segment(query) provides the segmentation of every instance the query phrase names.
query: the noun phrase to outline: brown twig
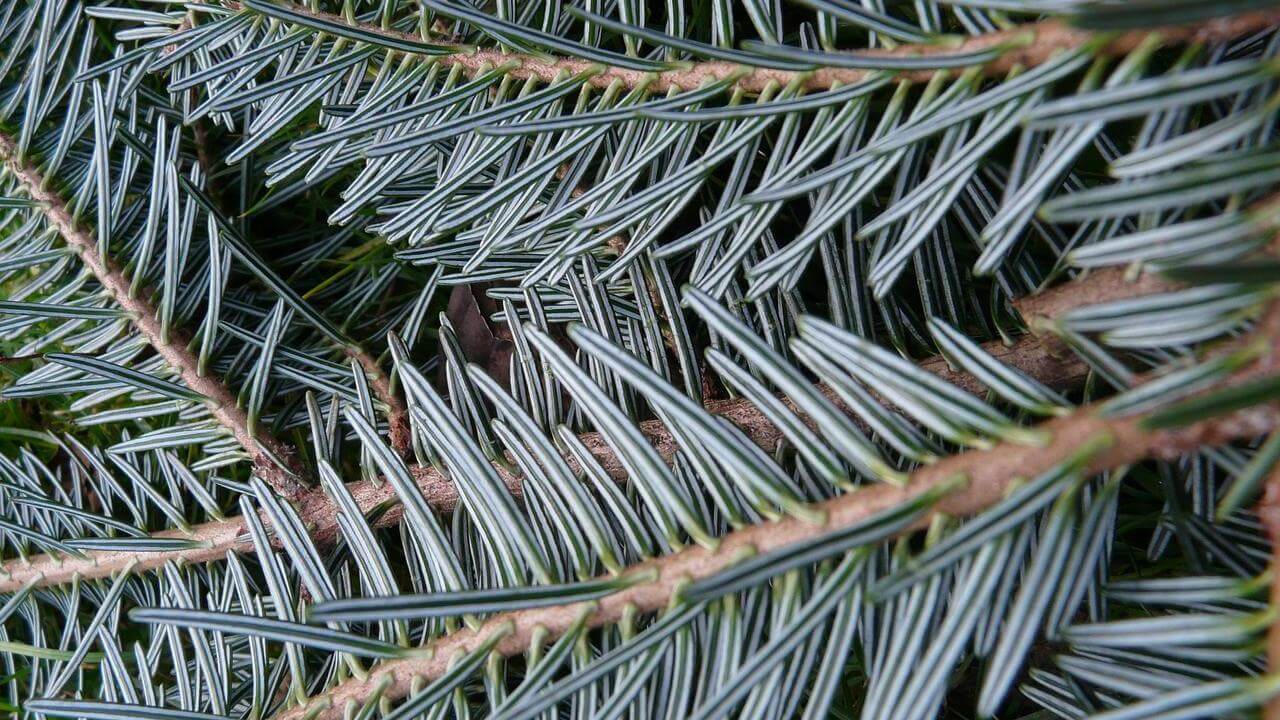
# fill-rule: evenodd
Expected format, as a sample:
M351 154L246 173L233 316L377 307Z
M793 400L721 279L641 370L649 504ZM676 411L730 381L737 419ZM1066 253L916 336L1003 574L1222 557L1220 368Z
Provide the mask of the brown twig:
M161 552L89 552L85 560L44 555L9 561L0 566L0 593L11 592L33 582L42 587L70 582L75 576L85 580L103 578L132 565L134 573L158 568L169 561L204 562L217 559L229 552L250 549L241 517L197 525L188 533L173 530L157 533L157 537L190 539L200 544L198 548ZM1061 355L1029 334L1010 347L990 342L985 348L1006 364L1061 389L1078 386L1087 373L1087 367L1072 355ZM749 400L737 399L708 404L708 409L738 426L759 446L773 452L783 435ZM317 544L330 544L338 535L337 511L331 499L317 488L295 498L298 511ZM390 505L376 520L377 527L389 527L399 523L403 515L394 491L387 482L360 481L346 485L364 515L378 508ZM435 468L412 465L410 471L428 503L440 513L449 513L456 507L460 497L451 481ZM611 447L599 433L585 433L580 439L607 475L621 483L628 475ZM670 461L680 447L671 432L657 419L640 422L640 430L665 460ZM921 363L921 367L970 392L981 392L985 389L972 375L952 369L944 360L934 358ZM522 495L523 478L495 465L509 491L517 498ZM580 469L572 458L565 460L576 474Z
M406 404L393 389L391 378L382 368L380 363L371 354L359 347L349 347L345 349L347 357L356 361L368 377L370 389L374 396L387 406L388 436L392 449L403 458L410 458L412 450L411 432Z
M962 488L947 495L911 527L924 527L933 515L970 516L999 502L1018 480L1046 472L1071 458L1084 445L1103 440L1106 446L1087 461L1086 473L1094 474L1148 459L1172 459L1194 449L1257 436L1276 428L1280 413L1269 404L1171 431L1150 431L1141 427L1141 417L1107 418L1090 406L1038 426L1051 439L1045 447L1003 444L992 449L959 454L914 472L906 486L872 485L818 505L827 521L815 525L793 517L752 526L726 535L714 551L699 546L633 566L622 574L636 578L637 584L592 603L583 602L498 614L476 629L465 629L444 635L429 646L430 654L385 662L363 678L347 680L320 696L277 715L277 720L337 720L353 704L358 705L377 691L385 702L406 697L417 682L439 678L458 655L470 652L501 632L495 651L507 657L527 651L533 643L553 640L571 628L585 612L591 628L613 624L630 614L655 612L668 607L680 584L716 574L751 554L766 553L856 524L877 513L901 505L961 476L967 480ZM1257 373L1245 373L1240 380Z
M0 163L15 176L28 196L41 204L46 219L76 252L84 265L120 308L129 313L132 324L170 368L176 371L187 387L203 396L211 416L231 433L255 465L255 472L286 497L296 497L305 490L298 481L295 453L291 447L261 429L251 430L247 413L238 405L235 395L222 380L212 375L200 375L197 356L189 348L189 338L178 328L169 328L167 334L163 331L159 314L149 299L152 294L150 288L142 288L136 293L131 292L131 282L115 261L98 253L97 241L93 234L77 226L65 200L48 188L48 182L39 168L20 157L16 141L0 132ZM271 455L295 466L288 471L278 467Z
M1135 277L1125 268L1107 268L1090 272L1086 282L1066 283L1039 294L1016 300L1014 305L1033 329L1049 325L1071 308L1174 291L1182 286L1154 274L1143 273ZM1257 514L1267 532L1273 548L1271 568L1270 604L1274 611L1280 608L1280 467L1269 475L1257 508ZM1250 211L1271 229L1276 229L1275 212L1280 205L1280 194L1271 194L1250 206ZM1280 619L1276 619L1268 629L1266 647L1269 668L1272 673L1280 673ZM1272 338L1280 337L1280 304L1273 303L1260 320L1256 332ZM1272 372L1280 369L1280 350L1272 343L1267 354L1258 360L1258 365ZM1280 696L1269 701L1264 710L1265 720L1280 720ZM1280 253L1280 241L1273 241L1260 253L1274 256Z
M969 37L955 44L907 44L891 49L862 50L863 55L909 57L974 52L1002 46L1008 49L997 58L983 66L984 74L1000 76L1015 68L1039 66L1060 52L1098 41L1100 53L1112 56L1126 55L1152 34L1158 34L1165 44L1208 43L1238 37L1280 25L1280 10L1260 10L1183 26L1167 26L1116 34L1110 38L1073 27L1062 20L1047 20L1002 31ZM616 81L629 88L646 82L651 91L661 93L670 89L693 90L705 83L739 75L735 85L748 93L758 93L773 85L785 86L797 79L805 90L821 90L866 80L875 71L828 67L801 72L747 66L719 60L688 62L675 69L653 72L604 65L585 60L512 53L435 41L439 45L456 45L458 53L430 57L446 66L460 65L471 71L508 64L513 65L512 76L551 82L563 73L574 74L596 71L587 82L604 89ZM421 37L371 24L360 24L362 30L398 40L421 42ZM347 23L342 15L311 11L295 3L291 8L327 22ZM900 73L898 78L926 82L936 71L926 70ZM234 0L222 0L225 7L242 10L241 3Z
M1135 276L1126 268L1110 267L1090 271L1085 282L1070 282L1052 287L1042 292L1015 300L1013 304L1028 325L1035 329L1064 315L1070 309L1173 291L1183 287L1156 274L1144 272Z
M1071 309L1175 291L1185 287L1141 267L1109 267L1098 269L1092 269L1072 282L1058 284L1035 294L1015 299L1012 304L1027 324L1034 330L1058 320ZM1273 192L1251 203L1245 211L1260 234L1273 234L1280 229L1280 192ZM1257 251L1257 256L1280 256L1280 240L1273 240ZM1272 310L1265 315L1262 324L1277 322L1276 311Z

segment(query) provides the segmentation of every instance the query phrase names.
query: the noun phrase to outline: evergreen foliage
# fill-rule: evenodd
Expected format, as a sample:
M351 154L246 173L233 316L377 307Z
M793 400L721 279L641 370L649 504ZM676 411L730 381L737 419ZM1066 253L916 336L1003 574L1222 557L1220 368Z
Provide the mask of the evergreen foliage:
M429 718L1178 718L1255 716L1280 692L1280 633L1269 565L1280 530L1280 194L1280 8L1271 0L8 0L0 10L0 710L19 718L347 720Z

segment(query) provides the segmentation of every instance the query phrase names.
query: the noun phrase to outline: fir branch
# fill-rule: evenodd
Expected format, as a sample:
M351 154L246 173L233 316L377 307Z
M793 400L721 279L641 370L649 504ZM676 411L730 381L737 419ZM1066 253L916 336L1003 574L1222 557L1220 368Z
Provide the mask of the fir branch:
M999 57L981 67L985 75L1001 76L1015 69L1039 66L1061 52L1094 44L1099 55L1125 56L1154 34L1166 45L1206 43L1236 38L1280 24L1280 10L1261 10L1208 20L1197 24L1168 26L1111 35L1079 29L1061 20L1053 19L966 38L954 44L904 44L891 49L859 51L873 57L914 57L975 52L1004 47ZM771 87L784 87L797 80L806 91L820 90L857 83L876 75L878 71L820 66L810 71L791 71L749 66L716 60L680 63L681 67L655 73L569 58L505 52L433 40L433 44L457 47L457 53L429 57L447 67L459 65L474 73L488 67L511 66L510 76L521 79L534 78L548 83L563 75L593 73L586 82L603 89L616 82L630 88L646 85L651 92L662 93L672 89L691 91L709 82L737 76L736 87L750 93L760 93ZM360 30L402 42L420 43L421 39L415 35L360 22ZM342 15L312 10L290 2L289 9L329 23L349 23ZM928 81L937 70L900 72L898 79L919 82ZM224 7L240 11L244 6L236 0L223 0Z
M825 523L815 524L792 518L751 526L724 536L713 551L698 546L633 566L621 575L638 580L624 590L591 603L577 602L500 614L487 619L480 627L448 633L429 645L428 654L386 662L362 678L348 680L304 704L277 715L278 720L332 720L343 717L350 703L358 704L376 692L387 702L406 697L418 681L435 679L448 670L454 657L470 652L501 634L494 650L507 657L523 653L535 643L553 640L571 628L586 611L590 628L613 624L637 613L654 613L671 605L686 582L715 575L746 557L766 553L854 525L879 512L902 505L961 477L964 486L945 495L926 516L914 523L910 529L921 529L937 514L959 517L971 516L1002 500L1015 483L1069 461L1083 447L1102 442L1103 447L1087 461L1084 472L1092 475L1149 459L1174 459L1189 451L1255 437L1276 428L1280 414L1274 406L1255 407L1174 430L1144 430L1143 415L1120 418L1104 417L1094 405L1037 426L1051 439L1043 448L1004 443L992 449L962 453L915 471L904 488L879 483L815 506L827 517ZM1271 364L1263 361L1232 379L1236 383L1255 378ZM1273 357L1280 349L1271 337Z
M318 717L435 714L452 702L506 717L544 714L564 700L595 715L822 717L851 689L867 719L922 719L971 702L978 717L1019 714L1025 701L1067 716L1136 717L1249 713L1280 692L1280 572L1259 575L1280 540L1280 263L1260 250L1280 229L1280 204L1250 203L1280 183L1276 54L1280 3L1156 0L1060 6L1035 0L883 7L832 0L588 4L551 2L232 0L170 8L139 0L90 5L20 0L1 12L0 167L13 172L0 203L1 339L16 357L64 349L59 365L5 364L14 399L67 396L82 434L35 433L46 407L22 401L0 420L15 452L0 461L0 611L11 704L48 716ZM512 349L479 368L464 323L430 319L441 287L484 284L501 304ZM722 401L684 375L702 362L742 399ZM271 488L217 477L247 453ZM436 328L445 388L415 363L431 353ZM264 445L260 428L309 439L308 448ZM1008 345L978 340L1004 334L1011 311L1030 329ZM369 332L404 334L390 362ZM91 357L112 360L101 379L74 374ZM899 355L925 345L944 355L916 363ZM201 334L173 328L205 309ZM205 184L185 173L192 141ZM248 444L218 422L236 412ZM174 418L137 437L140 418Z
M48 222L75 251L85 267L108 293L119 307L128 313L133 326L191 390L203 396L211 416L231 433L251 459L256 473L285 497L299 497L305 490L298 480L300 471L293 448L262 429L251 430L248 415L238 404L234 393L220 378L199 372L198 357L189 349L190 339L180 328L170 328L166 336L158 312L151 302L151 290L145 287L131 293L131 282L115 261L98 253L97 242L92 233L78 227L66 203L50 186L50 182L36 165L20 156L16 139L0 132L0 163L18 179L28 196L39 203ZM280 467L273 457L292 465L288 470Z
M174 530L157 533L155 537L189 539L195 547L171 551L127 553L90 551L81 559L44 554L9 561L0 566L0 593L16 591L30 583L43 587L67 583L78 577L82 580L106 578L127 568L136 573L156 569L171 561L198 563L219 559L227 553L252 549L241 517L195 525L189 534ZM991 342L983 348L1007 365L1059 390L1078 386L1089 370L1075 355L1065 354L1031 334L1010 346ZM771 453L783 437L779 429L750 402L742 398L708 403L707 409L737 425L760 447ZM315 543L331 545L339 533L337 510L331 499L317 487L292 498ZM365 516L379 508L391 506L377 517L376 528L398 525L403 516L395 492L387 482L359 481L346 485ZM459 496L454 484L436 468L417 465L409 466L417 486L433 510L447 515L458 506ZM599 433L590 432L579 438L609 477L624 483L628 474L611 447ZM986 390L971 374L952 369L942 357L921 361L920 367L975 395ZM680 446L672 434L658 419L640 422L640 431L666 461L670 462ZM516 499L523 495L523 480L500 465L494 465L508 489ZM846 411L838 397L824 385L822 393ZM575 473L581 470L572 456L564 459Z

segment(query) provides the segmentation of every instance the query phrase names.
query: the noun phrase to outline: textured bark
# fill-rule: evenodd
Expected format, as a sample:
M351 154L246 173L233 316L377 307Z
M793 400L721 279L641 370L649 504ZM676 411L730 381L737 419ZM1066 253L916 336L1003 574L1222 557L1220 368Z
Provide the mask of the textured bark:
M1014 301L1014 306L1033 329L1045 323L1050 323L1071 309L1172 291L1182 286L1151 273L1140 273L1136 276L1125 268L1092 269L1086 277L1088 281L1067 283L1053 287L1037 294L1024 297Z
M401 457L408 458L411 452L412 445L407 407L405 403L392 387L391 377L383 370L379 362L364 349L357 347L347 347L344 351L348 358L356 361L369 379L369 387L372 395L387 406L388 433L391 446Z

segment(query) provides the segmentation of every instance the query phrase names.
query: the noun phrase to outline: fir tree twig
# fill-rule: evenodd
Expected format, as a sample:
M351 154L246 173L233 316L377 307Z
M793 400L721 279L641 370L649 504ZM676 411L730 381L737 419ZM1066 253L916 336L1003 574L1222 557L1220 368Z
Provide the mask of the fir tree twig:
M146 572L174 560L193 563L215 560L230 552L251 549L241 517L199 524L188 533L173 529L156 533L155 537L188 539L198 546L174 551L128 553L90 550L85 560L44 554L9 561L0 566L0 593L13 591L32 583L42 587L66 583L77 577L83 580L109 577L114 573L131 567L131 572ZM1073 355L1063 354L1030 333L1011 346L989 343L984 348L1004 363L1060 390L1076 386L1083 380L1089 369ZM709 404L708 409L740 427L758 445L771 452L783 435L749 400L736 399ZM337 509L330 498L318 487L292 498L315 543L330 544L338 535ZM413 464L409 468L420 491L432 508L442 513L451 513L460 500L454 484L436 468ZM346 485L363 514L397 500L394 490L385 482L358 481ZM628 475L610 445L594 431L579 438L608 475L621 483ZM944 359L934 358L921 362L920 367L971 393L986 391L973 375L952 369ZM659 420L642 421L639 429L664 459L670 461L678 448L677 440ZM500 466L495 466L513 496L522 496L522 479ZM397 504L378 516L376 527L390 527L402 521L401 509ZM579 470L573 458L565 458L572 470ZM823 388L828 398L839 404L834 394Z
M971 516L1000 501L1017 481L1043 473L1068 460L1084 446L1100 441L1105 446L1089 459L1083 473L1095 474L1149 459L1172 459L1195 449L1256 437L1276 428L1280 413L1271 405L1255 407L1174 430L1146 430L1142 425L1145 415L1104 418L1093 405L1037 426L1052 439L1044 448L1004 443L994 448L955 455L914 472L904 488L879 483L817 505L827 519L823 525L792 518L747 527L723 537L715 550L695 547L631 567L623 575L651 577L592 604L577 602L495 615L475 630L463 629L443 636L430 645L430 654L385 662L363 678L348 680L306 703L279 714L277 720L332 720L343 717L349 703L358 704L377 690L389 702L405 697L418 679L430 681L447 671L453 658L480 646L497 633L505 633L494 649L505 657L523 653L536 640L549 642L568 630L584 612L590 611L588 626L597 627L619 622L626 614L656 612L668 606L684 582L712 576L748 556L765 553L850 526L886 509L897 507L960 476L966 480L961 488L948 494L910 529L920 529L936 512L959 517ZM1274 369L1268 359L1235 376L1232 382L1242 382ZM1270 358L1280 352L1272 336Z
M983 66L984 74L1000 77L1017 67L1027 68L1041 65L1060 52L1097 42L1099 54L1123 57L1154 33L1167 45L1205 43L1239 37L1280 24L1280 10L1261 10L1213 19L1199 24L1163 27L1106 36L1073 27L1062 20L1053 19L966 38L954 44L904 44L891 49L859 51L866 54L903 57L972 52L1003 46L1008 48L999 58ZM447 67L460 65L471 71L508 64L515 66L509 73L515 78L535 78L548 83L565 73L574 74L595 70L588 82L602 89L617 81L630 88L646 83L651 92L662 93L670 89L693 90L708 82L740 74L735 85L748 93L759 93L772 85L785 86L803 74L802 88L812 91L860 82L877 71L827 67L801 72L745 66L726 61L708 60L684 63L685 67L653 73L569 58L503 52L499 50L457 45L459 52L432 57ZM399 40L421 42L418 36L363 22L358 26L364 31ZM290 9L332 23L348 23L342 15L312 10L291 2ZM897 76L902 80L927 81L936 70L903 72ZM226 8L238 10L244 6L236 0L222 0ZM433 44L448 45L455 44L433 40Z
M17 141L0 132L0 163L18 179L31 199L41 203L45 217L75 251L85 267L92 274L120 308L129 313L132 324L151 346L180 377L187 387L205 397L211 416L232 434L252 460L255 472L285 497L296 498L306 491L298 479L300 471L294 449L261 428L251 430L248 415L238 404L234 393L219 377L198 372L198 357L189 349L190 339L180 328L169 328L167 334L163 331L159 313L150 301L151 289L143 287L136 293L131 292L131 282L115 261L98 253L97 241L91 233L78 227L66 203L50 186L49 181L35 165L19 155ZM272 456L292 465L288 470L280 467Z

